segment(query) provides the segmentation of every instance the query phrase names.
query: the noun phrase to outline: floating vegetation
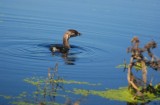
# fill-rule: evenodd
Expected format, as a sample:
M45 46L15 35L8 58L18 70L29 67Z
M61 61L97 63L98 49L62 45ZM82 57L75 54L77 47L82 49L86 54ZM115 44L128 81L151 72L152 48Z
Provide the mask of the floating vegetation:
M0 97L3 97L5 99L11 99L13 97L5 95L0 95Z
M75 102L69 101L68 102L69 96L66 94L71 93L76 95L76 93L75 92L71 92L71 90L67 90L64 88L66 83L66 85L73 85L73 84L77 85L81 85L98 86L102 84L92 84L88 82L83 82L72 80L64 80L58 73L58 64L56 64L54 68L49 68L48 71L48 77L33 77L24 79L24 81L32 86L34 86L35 89L36 90L31 93L23 92L17 96L10 96L0 95L0 97L4 97L2 98L9 100L15 100L11 102L11 103L15 105L38 105L36 104L43 105L63 105L71 105L71 103L74 103L74 105L79 105L81 101L81 99L76 100ZM57 103L56 103L55 99L56 97L60 97L67 101L66 102Z
M23 102L20 101L18 102L12 102L13 105L63 105L65 104L61 104L53 102L48 102L42 103L44 102L37 103L33 104L35 103L31 103L22 101Z
M133 66L135 70L136 70L138 71L142 69L142 65L139 63L138 63ZM118 68L124 68L128 69L128 66L130 65L126 64L121 64L115 67Z
M72 80L65 80L61 78L62 79L54 80L49 80L48 78L44 78L43 80L43 78L39 79L40 78L30 77L32 78L28 78L24 79L25 82L31 84L32 85L36 85L34 86L47 83L49 84L50 83L58 83L69 84L73 84L86 85L90 85L95 86L102 85L100 83L96 84L94 84L87 82L83 82Z
M79 88L71 87L69 90L65 89L65 85L74 85L72 84L79 85L95 86L99 86L102 84L94 84L87 82L83 82L72 80L66 80L61 77L58 73L58 64L56 64L54 68L49 68L48 71L48 77L33 77L24 79L24 81L34 87L33 88L32 94L31 92L23 92L21 93L17 96L10 96L0 95L0 97L1 97L7 100L11 100L9 104L18 105L65 105L80 105L81 101L83 101L83 98L85 98L90 95L93 95L112 100L116 100L125 102L136 103L144 103L152 101L160 100L160 84L155 85L157 86L152 86L151 82L144 91L143 89L139 92L141 92L144 94L140 94L137 92L135 92L134 88L124 87L117 89L109 89L102 91L97 90L85 89L83 86L83 89ZM74 101L73 102L68 94L77 95L81 97L83 97ZM64 102L57 103L55 99L58 97L63 98ZM137 65L141 68L142 68L141 65ZM121 67L124 65L121 65L117 67Z
M156 85L155 88L157 89L157 93L156 95L152 93L147 92L147 93L144 94L144 98L143 99L140 97L136 98L136 99L134 98L132 93L128 90L128 87L124 87L117 89L109 89L102 91L94 90L90 90L80 89L74 88L73 90L67 91L65 92L69 92L72 93L76 95L80 95L84 96L93 95L102 97L107 99L114 100L122 101L126 102L135 103L144 103L152 101L156 101L160 100L160 85ZM19 105L36 105L38 104L33 102L19 101L16 101L12 102L12 104ZM16 97L6 96L4 96L0 95L3 97L7 99L25 100L23 99L25 95L24 96L25 92ZM48 102L40 102L44 104L39 104L42 105L63 105L65 104L54 103L56 102L52 102L46 101Z
M75 89L77 88L73 89L73 93L75 94L79 94L84 96L88 96L90 93L90 91L89 90L79 89Z
M145 93L144 94L143 100L141 97L137 97L136 99L134 98L132 93L128 90L128 87L121 87L123 88L115 89L108 89L104 91L89 90L81 89L75 89L72 91L76 94L78 94L86 96L90 95L94 95L109 99L114 100L129 102L133 103L137 102L135 103L143 103L147 102L152 101L160 100L160 88L156 90L158 91L157 92L159 93L155 94L147 92ZM159 86L160 87L160 84Z

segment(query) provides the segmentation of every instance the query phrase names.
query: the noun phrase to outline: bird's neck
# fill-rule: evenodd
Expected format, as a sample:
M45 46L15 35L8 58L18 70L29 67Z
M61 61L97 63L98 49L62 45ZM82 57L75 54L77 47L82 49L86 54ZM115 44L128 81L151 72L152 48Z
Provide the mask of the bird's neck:
M69 37L68 34L64 34L63 39L63 46L66 48L70 49L69 41Z

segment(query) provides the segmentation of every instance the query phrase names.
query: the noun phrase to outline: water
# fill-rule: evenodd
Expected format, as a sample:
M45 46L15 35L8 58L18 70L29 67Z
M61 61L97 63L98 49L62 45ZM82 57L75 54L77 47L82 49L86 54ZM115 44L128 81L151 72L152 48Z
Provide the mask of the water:
M126 54L126 49L130 44L131 38L136 35L140 38L142 47L147 42L153 39L159 44L160 36L160 29L159 31L160 23L159 21L160 17L160 7L159 9L160 1L158 0L111 0L100 0L102 1L94 0L93 1L87 0L44 0L14 0L10 1L4 0L0 0L0 41L0 82L1 84L0 93L7 95L16 95L23 91L30 91L28 84L23 81L23 79L36 76L41 77L47 76L48 68L53 67L57 62L59 65L59 75L68 80L84 81L92 83L101 83L101 86L97 87L84 86L83 88L102 90L108 88L112 88L116 89L120 87L127 86L126 74L123 70L114 68L119 64L123 63L124 57L129 62L129 54ZM70 43L73 47L70 51L67 59L63 58L61 54L52 55L48 46L52 44L61 43L64 32L69 29L75 29L81 32L82 36L70 39ZM91 96L80 103L83 105L104 105L113 104L126 105L126 102L110 100L95 96ZM155 78L153 82L158 83L160 79L159 72L155 72L150 70L148 74L153 74ZM7 100L0 99L0 104L7 104ZM159 48L153 51L159 56ZM65 101L58 97L57 101L62 103ZM150 102L151 105L156 103ZM74 88L81 87L82 86L77 86ZM69 88L71 86L65 86Z

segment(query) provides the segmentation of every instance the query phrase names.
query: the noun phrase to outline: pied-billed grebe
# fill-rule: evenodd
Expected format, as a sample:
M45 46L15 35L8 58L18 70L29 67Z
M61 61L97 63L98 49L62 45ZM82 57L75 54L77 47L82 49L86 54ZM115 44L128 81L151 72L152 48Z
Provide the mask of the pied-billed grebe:
M70 48L69 39L72 37L80 36L82 34L80 33L76 30L72 29L70 29L66 31L63 37L63 46L55 46L51 47L51 51L53 52L57 52L66 53L68 52Z

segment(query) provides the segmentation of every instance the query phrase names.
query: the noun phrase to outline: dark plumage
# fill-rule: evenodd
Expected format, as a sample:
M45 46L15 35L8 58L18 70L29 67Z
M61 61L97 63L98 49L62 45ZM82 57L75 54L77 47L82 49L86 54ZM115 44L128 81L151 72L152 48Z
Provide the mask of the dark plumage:
M68 29L70 30L67 30L63 36L63 46L53 46L49 49L53 52L57 52L66 53L68 52L70 48L69 39L72 37L80 36L82 34L80 33L76 30L72 29Z

